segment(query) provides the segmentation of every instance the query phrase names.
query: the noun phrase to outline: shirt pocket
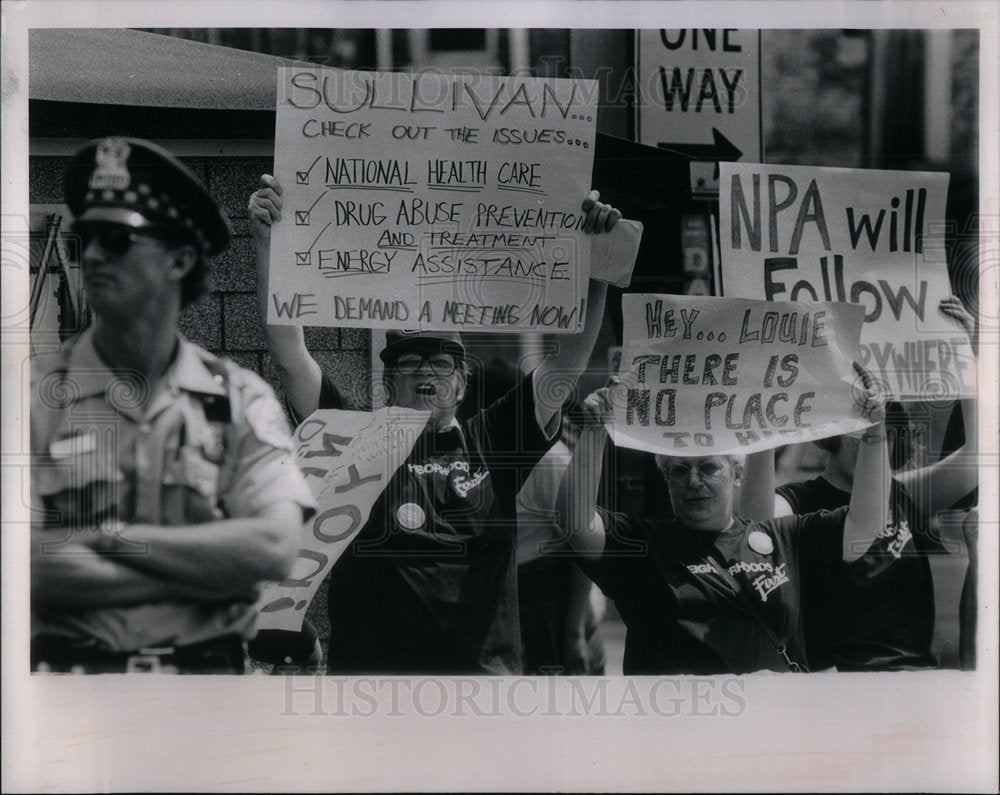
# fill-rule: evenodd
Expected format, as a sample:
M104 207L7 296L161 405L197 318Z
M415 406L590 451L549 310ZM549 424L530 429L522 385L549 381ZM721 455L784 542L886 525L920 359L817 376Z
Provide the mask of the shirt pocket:
M54 513L47 518L47 523L73 528L91 528L108 519L128 520L127 511L131 496L123 474L113 463L113 457L94 451L48 462L33 471L34 486L47 509Z
M166 462L164 469L161 510L163 523L168 525L201 523L215 521L225 517L219 506L218 492L220 471L219 464L207 458L200 446L186 445L179 448L170 461Z

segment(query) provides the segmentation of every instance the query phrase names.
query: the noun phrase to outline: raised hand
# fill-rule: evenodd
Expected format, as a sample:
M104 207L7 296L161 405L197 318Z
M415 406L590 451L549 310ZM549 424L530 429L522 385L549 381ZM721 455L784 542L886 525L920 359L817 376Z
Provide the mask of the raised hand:
M256 240L268 240L270 235L270 228L273 224L281 219L282 201L281 197L282 191L281 185L275 177L265 174L260 177L260 187L250 197L248 205L251 233Z
M621 212L610 205L599 201L600 197L599 191L592 190L582 204L582 209L588 213L583 227L584 231L598 234L602 232L610 232L622 216Z

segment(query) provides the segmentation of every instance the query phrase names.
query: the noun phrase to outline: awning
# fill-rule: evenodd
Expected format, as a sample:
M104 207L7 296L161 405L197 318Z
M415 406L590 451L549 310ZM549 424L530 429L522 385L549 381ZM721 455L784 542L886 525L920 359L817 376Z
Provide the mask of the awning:
M235 110L274 110L276 93L276 67L296 62L274 56L135 30L90 28L86 29L32 29L29 34L29 98L35 100L148 107Z

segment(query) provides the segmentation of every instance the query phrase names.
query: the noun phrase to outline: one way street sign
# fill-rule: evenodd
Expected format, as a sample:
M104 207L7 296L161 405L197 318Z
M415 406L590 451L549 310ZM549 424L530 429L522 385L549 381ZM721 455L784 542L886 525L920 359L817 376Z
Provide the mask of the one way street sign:
M715 164L711 179L717 184L719 177L719 162L734 162L740 160L742 152L717 129L712 127L713 144L678 144L666 142L658 142L657 147L692 161L703 161ZM704 190L706 186L693 184L692 188L696 190Z
M760 31L738 29L637 30L637 127L640 142L673 152L692 161L692 188L697 191L718 190L718 161L760 162L762 158L760 68Z

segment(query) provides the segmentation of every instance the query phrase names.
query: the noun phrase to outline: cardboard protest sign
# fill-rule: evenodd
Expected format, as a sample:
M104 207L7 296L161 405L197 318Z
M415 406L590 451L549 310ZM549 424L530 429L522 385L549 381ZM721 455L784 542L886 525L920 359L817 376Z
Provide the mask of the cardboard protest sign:
M797 301L847 301L865 306L860 362L878 381L885 393L901 400L955 398L975 394L975 364L969 340L960 327L938 311L939 301L950 294L944 243L945 206L949 176L944 173L882 171L722 163L720 194L720 241L724 296Z
M642 223L628 219L620 219L611 232L593 235L591 239L591 278L609 283L624 288L629 286L644 227Z
M590 189L596 122L596 82L473 74L370 73L309 67L283 67L278 69L275 174L283 186L284 216L272 229L267 322L282 324L509 332L520 329L572 333L581 329L590 265L590 239L582 230L585 214L580 207Z
M302 526L299 553L291 573L285 580L265 585L258 601L258 629L299 630L308 605L336 561L366 523L374 505L394 473L410 453L429 416L429 412L391 407L369 412L322 410L315 412L296 429L294 436L297 460L318 502L317 514Z
M711 297L644 294L623 295L623 351L620 371L623 383L612 391L616 415L607 429L616 445L644 451L680 456L744 453L860 430L870 425L854 404L860 381L853 367L864 313L861 307L845 303L797 304Z

